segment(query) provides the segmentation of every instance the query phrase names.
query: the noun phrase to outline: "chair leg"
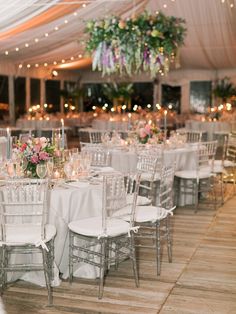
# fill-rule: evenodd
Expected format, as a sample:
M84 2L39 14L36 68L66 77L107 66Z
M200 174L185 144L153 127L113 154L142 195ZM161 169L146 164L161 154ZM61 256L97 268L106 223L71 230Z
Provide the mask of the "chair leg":
M5 287L5 272L4 268L5 264L4 262L5 256L5 248L6 247L2 246L0 252L0 268L1 266L0 273L0 295L2 295Z
M195 193L194 194L194 198L195 198L194 202L195 206L195 214L198 210L199 200L199 195L200 197L199 193L200 181L196 181L196 185L194 181L193 185L193 189Z
M74 237L73 233L69 230L69 281L71 285L73 278L73 245Z
M48 292L48 304L50 307L53 303L52 294L52 288L50 280L50 271L47 264L47 253L45 249L42 249L43 262L44 270L45 279L46 285Z
M156 224L156 255L157 269L157 273L158 277L160 275L161 265L160 254L161 256L160 252L161 248L160 237L160 221L157 221Z
M139 287L139 281L138 276L137 263L136 254L135 245L134 241L135 241L133 232L131 232L130 237L130 255L131 255L130 257L132 261L133 271L134 276L135 280L136 287Z
M47 257L49 270L50 282L52 283L54 279L54 258L55 260L54 255L54 239L52 239L48 244L49 248L49 252L47 252Z
M98 299L102 299L104 287L104 279L106 263L107 240L106 238L102 238L101 241L101 247L100 254L101 252L100 259L100 267L99 282L99 286Z
M9 260L8 254L9 254L6 246L3 245L2 247L1 254L1 285L0 283L1 289L1 296L6 288L7 284L7 271L4 269L7 267L8 263L8 258Z
M172 246L171 235L169 223L169 216L167 216L165 220L166 228L167 243L168 255L168 260L170 264L172 261Z

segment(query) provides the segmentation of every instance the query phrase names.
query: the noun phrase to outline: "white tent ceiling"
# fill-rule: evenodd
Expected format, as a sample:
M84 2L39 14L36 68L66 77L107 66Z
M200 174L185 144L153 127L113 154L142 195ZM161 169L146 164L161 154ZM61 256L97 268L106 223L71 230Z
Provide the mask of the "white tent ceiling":
M90 60L84 58L86 35L84 34L85 22L92 18L97 18L112 14L127 17L142 12L146 9L154 14L159 9L166 14L184 18L186 20L187 32L185 44L180 50L180 64L182 69L210 69L215 70L236 68L236 0L116 0L91 0L87 1L65 0L0 0L0 72L2 63L11 63L24 68L31 67L52 67L56 64L64 67L68 66L75 68L90 64Z

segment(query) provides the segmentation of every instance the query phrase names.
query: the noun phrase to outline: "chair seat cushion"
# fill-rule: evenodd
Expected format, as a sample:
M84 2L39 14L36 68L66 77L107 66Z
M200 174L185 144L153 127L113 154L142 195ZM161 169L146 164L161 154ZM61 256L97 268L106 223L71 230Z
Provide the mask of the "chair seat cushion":
M151 200L148 198L147 197L138 195L137 200L137 205L144 206L142 205L147 205L151 204ZM128 194L126 197L126 201L128 205L129 205L133 203L133 199L134 195L132 194Z
M74 232L85 236L98 237L104 235L104 233L102 225L102 217L98 216L100 217L94 217L90 218L82 219L75 221L70 222L68 226L70 230ZM117 218L111 218L107 220L107 225L106 236L112 237L123 234L128 233L130 227L129 223L121 219Z
M136 208L135 217L135 222L137 223L153 221L153 222L159 220L163 219L167 217L168 213L165 209L161 207L151 206L139 206Z
M154 206L137 206L136 208L135 215L135 219L134 219L136 223L149 222L149 221L152 222L166 218L168 214L168 212L165 208ZM119 211L120 217L126 221L130 221L130 219L131 207L125 207Z
M236 165L236 163L230 160L224 160L224 164L223 162L224 167L235 167Z
M6 242L0 241L0 245L4 244L9 245L20 245L33 244L33 245L37 244L41 242L41 240L45 243L46 243L52 239L53 239L56 234L56 229L54 225L47 224L46 226L45 224L45 239L41 239L40 230L40 228L38 229L31 225L27 226L26 224L22 229L22 225L20 225L20 227L16 226L14 227L14 231L11 227L6 233Z
M153 181L151 180L155 181L159 181L160 180L160 176L157 172L154 176L154 178L152 178L153 174L149 173L145 173L145 172L141 174L141 181Z
M206 168L199 170L201 171L191 170L187 170L177 171L175 174L175 176L180 178L187 179L198 179L196 178L202 179L209 178L211 176L211 172L209 168L207 166Z

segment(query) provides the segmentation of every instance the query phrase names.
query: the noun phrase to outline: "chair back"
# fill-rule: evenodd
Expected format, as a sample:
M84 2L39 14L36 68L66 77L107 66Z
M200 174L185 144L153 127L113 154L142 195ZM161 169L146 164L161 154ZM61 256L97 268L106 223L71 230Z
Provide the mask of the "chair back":
M96 146L85 146L82 151L82 155L85 154L90 154L91 158L91 166L106 167L112 166L111 165L111 155L109 151L101 147L99 147L95 145Z
M27 143L28 140L31 139L32 136L31 136L30 132L26 133L20 133L19 136L19 141L22 143Z
M16 179L12 180L6 180L5 185L0 192L1 230L2 240L8 243L15 242L19 243L24 242L27 238L28 243L39 241L44 239L44 227L46 223L47 215L48 189L48 181L40 179Z
M209 141L207 142L203 142L199 143L198 148L198 162L199 168L211 167L210 168L209 170L212 172L213 171L214 163L217 147L217 141Z
M167 166L163 166L161 170L160 183L159 197L158 202L158 206L159 206L168 210L173 208L174 204L174 193L173 195L174 187L173 189L174 184L175 166L176 165L169 165Z
M137 171L142 172L148 173L150 174L152 179L154 178L156 172L161 169L161 168L163 161L163 149L158 149L160 150L144 151L139 153L137 157Z
M202 138L202 132L196 131L187 131L186 133L187 139L187 143L192 143L201 142Z
M7 128L0 128L0 137L7 137L8 133L7 135Z
M231 162L236 164L236 137L235 137L231 135L230 135L228 139L228 143L226 151L225 160L227 160L231 161Z
M8 143L7 142L7 137L4 136L0 136L0 160L3 160L7 158L7 147Z
M127 193L131 193L132 190L134 196L132 205L131 214L130 224L133 225L134 212L136 206L140 180L140 174L133 175L128 177L122 174L118 173L108 174L103 176L103 209L102 213L103 221L103 231L106 235L107 229L107 224L109 219L119 216L122 209L126 207L127 204L126 199Z
M102 143L102 136L104 133L105 132L94 130L94 131L92 130L90 131L89 132L89 137L90 143Z
M137 171L141 173L141 179L140 188L145 195L146 196L151 200L154 201L155 196L153 192L154 186L155 181L159 181L160 179L160 173L163 163L163 150L161 147L161 149L149 151L146 151L138 154L137 167Z

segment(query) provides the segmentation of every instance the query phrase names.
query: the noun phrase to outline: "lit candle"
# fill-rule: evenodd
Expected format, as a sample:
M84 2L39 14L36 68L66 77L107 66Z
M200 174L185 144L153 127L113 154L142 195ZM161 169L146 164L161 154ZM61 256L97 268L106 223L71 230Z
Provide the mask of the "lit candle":
M7 159L10 159L11 151L11 135L10 130L11 129L7 128Z
M132 114L130 113L128 113L128 130L132 129L131 128L131 120Z
M164 110L164 134L166 140L167 134L167 110Z
M54 173L54 179L59 179L60 177L60 173L57 169Z
M62 135L61 144L61 148L64 149L65 145L65 134L64 125L64 121L65 120L61 119L62 129Z

